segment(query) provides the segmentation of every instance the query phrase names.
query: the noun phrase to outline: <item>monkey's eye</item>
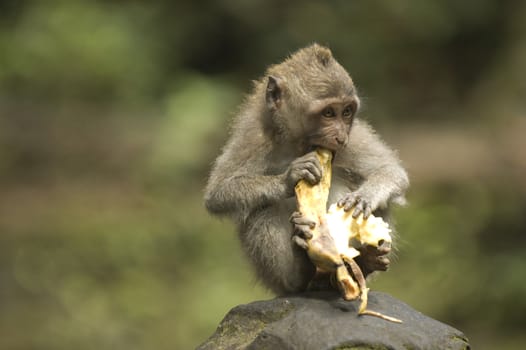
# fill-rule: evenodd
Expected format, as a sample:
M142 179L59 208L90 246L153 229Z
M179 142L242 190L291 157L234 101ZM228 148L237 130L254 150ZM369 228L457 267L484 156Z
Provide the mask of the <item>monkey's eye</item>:
M335 117L336 115L332 107L326 107L322 112L323 117L330 118Z
M342 113L342 115L345 117L352 117L353 113L353 110L351 106L346 106Z

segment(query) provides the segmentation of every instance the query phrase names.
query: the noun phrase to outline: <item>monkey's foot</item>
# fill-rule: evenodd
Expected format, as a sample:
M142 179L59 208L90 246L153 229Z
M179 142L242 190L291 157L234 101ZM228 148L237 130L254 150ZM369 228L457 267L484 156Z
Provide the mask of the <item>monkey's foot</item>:
M296 245L297 245L303 249L308 251L309 247L308 241L297 235L294 235L292 238L292 239Z
M385 242L378 247L368 245L358 248L360 252L359 256L355 258L363 273L366 276L375 271L386 271L389 267L390 261L387 255L391 252L391 248L390 243Z
M334 290L334 291L338 290L334 283L333 285L334 273L327 272L317 269L315 274L309 284L307 288L308 291L321 291Z

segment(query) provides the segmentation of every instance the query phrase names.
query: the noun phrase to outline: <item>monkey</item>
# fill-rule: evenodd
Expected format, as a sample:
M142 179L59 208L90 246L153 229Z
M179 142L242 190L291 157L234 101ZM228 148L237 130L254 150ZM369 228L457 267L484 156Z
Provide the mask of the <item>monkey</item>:
M327 148L334 154L332 180L328 203L336 203L357 218L362 213L366 218L373 213L387 219L391 203L405 204L404 194L409 184L408 177L395 151L389 148L366 122L355 117L361 104L356 88L348 72L337 62L329 48L314 43L293 53L281 63L269 66L263 77L254 82L252 93L246 97L231 126L229 139L214 163L205 190L204 201L207 209L211 214L228 217L235 222L242 247L263 284L279 296L306 291L316 274L316 268L306 255L305 246L310 234L308 228L315 224L297 212L294 187L302 178L312 184L318 183L322 175L321 166L313 150L317 147ZM379 247L365 246L356 260L366 276L375 271L388 269L391 246L386 244Z

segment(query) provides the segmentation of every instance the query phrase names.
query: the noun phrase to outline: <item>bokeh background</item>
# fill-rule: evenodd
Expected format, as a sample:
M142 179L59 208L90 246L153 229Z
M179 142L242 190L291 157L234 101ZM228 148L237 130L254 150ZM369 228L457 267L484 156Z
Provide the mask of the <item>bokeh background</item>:
M228 124L238 105L268 64L279 62L291 52L314 41L330 46L341 63L350 71L366 103L361 116L370 121L389 144L398 150L411 176L410 205L395 212L400 239L397 263L373 282L372 288L390 293L423 312L464 331L476 349L523 349L526 344L526 78L526 3L512 0L342 1L219 0L137 1L1 0L0 5L0 349L192 349L210 335L228 310L238 304L271 297L256 281L238 245L232 224L207 215L201 199L211 163L228 135Z

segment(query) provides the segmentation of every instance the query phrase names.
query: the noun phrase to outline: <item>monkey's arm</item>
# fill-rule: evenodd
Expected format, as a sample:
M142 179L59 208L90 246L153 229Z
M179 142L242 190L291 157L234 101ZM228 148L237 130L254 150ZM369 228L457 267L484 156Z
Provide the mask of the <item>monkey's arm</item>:
M229 176L221 173L230 171L225 169L223 171L221 164L217 164L213 171L205 193L205 205L210 212L216 214L233 214L243 212L246 216L252 208L264 207L280 199L288 198L288 191L284 179L284 175L265 175L250 173L244 173L240 171L234 173Z
M356 205L354 214L358 215L362 212L367 216L378 208L385 208L392 201L400 203L405 203L404 194L409 184L408 176L395 152L385 145L368 124L357 119L351 131L350 140L342 157L343 167L350 166L351 170L359 175L363 180L358 189L344 197L339 203L347 210Z
M321 175L321 166L314 152L309 153L292 161L283 171L275 174L267 170L272 163L278 161L269 155L269 147L251 147L251 149L228 145L223 153L216 162L211 174L205 193L205 205L210 212L217 214L241 215L245 217L254 209L271 205L281 200L292 197L294 193L294 187L299 180L303 179L313 184L319 182Z

